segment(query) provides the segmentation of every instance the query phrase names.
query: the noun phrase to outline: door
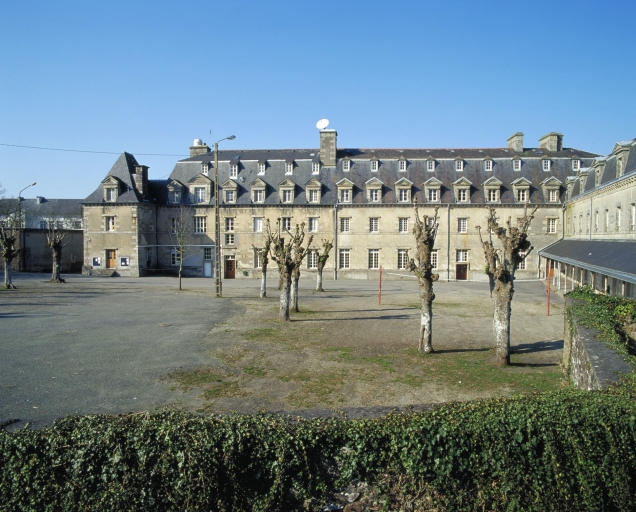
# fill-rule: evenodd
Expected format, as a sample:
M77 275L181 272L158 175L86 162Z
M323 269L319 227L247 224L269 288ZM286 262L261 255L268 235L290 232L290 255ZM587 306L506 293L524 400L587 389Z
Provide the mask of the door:
M212 277L212 248L210 247L205 247L204 250L204 277Z
M233 256L225 256L225 279L234 279L235 277L235 257Z
M467 280L467 269L468 265L466 264L456 264L456 280Z
M116 266L116 250L111 249L107 249L106 252L106 268L115 268Z

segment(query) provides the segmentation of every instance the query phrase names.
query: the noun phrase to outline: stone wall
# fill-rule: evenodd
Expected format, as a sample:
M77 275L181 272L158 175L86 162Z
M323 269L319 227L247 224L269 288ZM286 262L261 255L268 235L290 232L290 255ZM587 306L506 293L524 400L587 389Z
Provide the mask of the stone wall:
M563 353L562 365L569 376L573 385L579 389L592 390L603 389L619 381L621 374L632 372L630 367L621 356L607 345L598 339L597 331L584 327L578 323L572 312L571 304L572 299L566 297L566 307L564 335L565 339Z

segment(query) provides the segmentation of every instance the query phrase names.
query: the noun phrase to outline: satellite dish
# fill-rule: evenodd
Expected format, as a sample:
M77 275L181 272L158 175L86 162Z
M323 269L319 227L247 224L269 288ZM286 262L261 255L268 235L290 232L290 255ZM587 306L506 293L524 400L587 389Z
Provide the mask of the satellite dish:
M329 120L325 118L323 118L316 122L316 125L315 125L318 130L322 130L326 129L329 124Z

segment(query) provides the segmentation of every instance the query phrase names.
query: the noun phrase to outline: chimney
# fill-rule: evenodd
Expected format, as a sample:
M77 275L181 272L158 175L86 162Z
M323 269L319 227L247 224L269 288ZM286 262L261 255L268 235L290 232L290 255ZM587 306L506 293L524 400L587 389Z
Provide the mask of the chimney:
M515 152L519 152L519 153L523 152L523 132L517 132L511 136L507 140L507 145L508 149L510 149Z
M197 138L193 140L193 145L189 147L190 153L190 157L193 157L206 154L206 153L210 152L210 149L205 142Z
M142 165L135 166L134 181L135 187L137 191L142 198L146 198L148 191L148 166Z
M555 132L550 132L539 139L539 147L545 149L550 152L556 152L562 150L562 145L563 135L559 133Z
M337 147L337 132L333 129L320 130L320 158L323 165L329 167L336 167Z

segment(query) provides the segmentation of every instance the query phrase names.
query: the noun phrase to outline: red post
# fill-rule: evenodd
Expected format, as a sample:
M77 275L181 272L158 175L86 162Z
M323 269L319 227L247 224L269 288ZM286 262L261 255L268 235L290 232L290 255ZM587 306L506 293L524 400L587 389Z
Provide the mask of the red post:
M379 279L378 298L378 304L381 305L381 301L382 283L382 266L380 266L379 273Z

